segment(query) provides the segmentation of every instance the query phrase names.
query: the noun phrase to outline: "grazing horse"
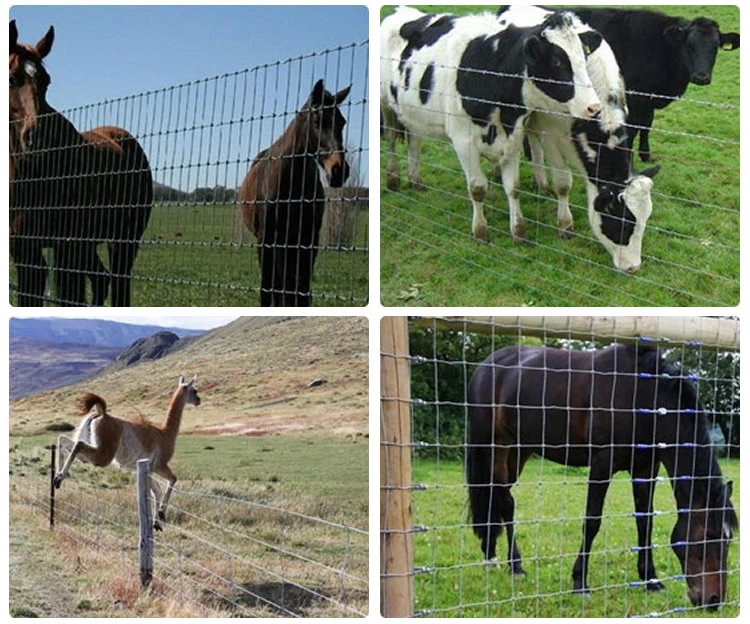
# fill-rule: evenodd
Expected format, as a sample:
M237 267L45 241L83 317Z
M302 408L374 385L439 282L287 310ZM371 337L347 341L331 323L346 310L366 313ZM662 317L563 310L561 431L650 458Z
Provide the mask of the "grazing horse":
M345 157L342 134L346 120L338 108L348 96L351 86L331 95L325 88L322 79L315 84L310 97L279 139L256 156L240 188L239 201L245 225L256 235L261 272L260 302L262 306L312 306L311 281L318 249L320 231L325 205L325 196L318 165L322 166L331 187L341 187L348 177L350 169Z
M704 411L694 386L652 348L615 345L596 351L573 351L540 347L514 346L500 349L487 358L474 373L468 389L469 415L466 461L472 523L486 561L496 561L496 541L504 527L507 533L509 566L513 574L524 574L521 557L514 535L514 500L510 491L532 454L568 466L589 467L588 488L582 544L572 572L575 591L587 592L588 561L591 545L601 525L604 499L614 473L625 469L631 476L638 538L638 574L648 590L662 589L654 568L651 539L654 489L660 464L667 469L678 512L670 543L682 567L692 605L715 608L726 599L728 548L738 520L731 502L732 482L725 483L711 446Z
M57 297L62 303L78 305L85 303L85 277L91 278L94 304L104 304L110 277L97 254L98 243L108 244L111 277L112 306L130 306L132 270L143 233L149 221L153 194L151 170L145 153L135 138L122 128L106 126L80 133L71 122L47 103L46 94L51 78L42 64L52 47L55 33L52 27L35 46L19 44L15 21L10 21L10 158L11 164L10 249L18 274L18 305L43 305L48 269L41 250L49 246L54 252Z

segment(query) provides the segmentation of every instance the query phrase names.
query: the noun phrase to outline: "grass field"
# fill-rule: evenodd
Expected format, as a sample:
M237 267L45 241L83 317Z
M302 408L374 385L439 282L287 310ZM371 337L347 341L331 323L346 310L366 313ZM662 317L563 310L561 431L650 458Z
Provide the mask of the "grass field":
M57 493L55 531L50 533L47 523L49 484L48 452L42 449L56 438L49 435L10 439L11 613L61 614L95 617L275 616L294 613L309 617L354 616L368 611L368 542L365 534L368 524L368 452L366 439L327 438L318 436L180 436L172 466L179 479L163 533L155 533L155 568L152 592L140 592L136 547L138 540L135 476L112 468L99 469L77 462L72 465L71 476ZM30 542L46 546L14 566L14 553ZM57 598L46 596L39 584L57 585L64 579L68 586ZM25 583L25 575L36 575L36 583ZM22 592L17 589L28 585L35 589Z
M157 204L153 210L134 269L132 301L135 306L259 306L260 271L254 237L242 224L237 206L233 204L179 205ZM368 293L368 211L358 211L351 223L353 229L350 246L339 249L330 245L320 251L317 258L313 281L314 305L319 306L362 306L366 304ZM10 281L12 290L16 282L15 270L11 261ZM100 255L107 265L106 250L101 246ZM15 292L11 292L11 303L15 304Z
M682 99L657 112L651 134L652 157L661 167L652 191L653 210L644 239L642 268L633 277L616 271L606 250L594 238L586 217L584 184L579 178L574 181L571 203L577 234L572 240L560 240L556 228L556 200L553 194L540 194L534 186L529 162L522 162L522 206L533 246L515 246L510 238L506 195L500 185L491 183L485 207L493 241L490 245L475 243L470 232L471 207L462 170L448 141L423 141L421 170L427 191L419 191L406 187L406 146L398 144L402 183L400 192L387 191L385 181L386 142L381 139L381 298L384 305L447 306L733 306L739 303L739 135L739 53L719 51L710 87L690 86ZM666 13L688 17L703 15L718 20L723 31L739 31L739 12L736 6L659 6ZM464 14L488 8L457 5L421 7L428 11Z
M663 513L656 516L653 537L656 571L666 586L663 592L651 593L630 584L638 580L636 555L629 550L637 544L631 489L625 473L620 473L612 483L605 504L602 528L593 545L589 568L590 599L572 593L572 568L580 545L582 518L585 508L586 470L567 468L535 458L529 461L514 492L516 503L517 540L524 560L525 577L512 577L504 561L506 542L504 534L498 543L499 567L484 567L478 539L473 534L467 520L467 497L461 463L448 461L416 460L414 467L414 482L426 485L427 489L413 494L414 523L427 529L415 534L415 567L424 569L415 576L416 601L415 611L438 617L621 617L675 612L693 617L736 617L739 612L739 537L735 536L729 557L730 578L727 604L715 612L691 608L684 581L674 577L680 573L678 561L668 545L676 514L674 499L666 481L657 486L654 509ZM722 470L726 478L734 480L733 505L739 510L739 461L721 460Z

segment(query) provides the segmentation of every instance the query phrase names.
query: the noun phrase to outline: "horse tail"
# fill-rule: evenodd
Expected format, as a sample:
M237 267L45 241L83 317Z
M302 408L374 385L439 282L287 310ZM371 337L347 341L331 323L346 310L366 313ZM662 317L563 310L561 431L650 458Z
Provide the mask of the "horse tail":
M486 560L493 560L496 556L495 547L498 536L502 533L503 527L500 512L500 500L499 493L494 483L494 456L496 452L494 445L494 418L491 397L484 396L493 388L492 379L486 378L492 375L492 367L479 367L471 380L468 390L468 425L466 455L465 460L467 484L469 492L469 512L473 533L480 539L482 550Z
M95 407L97 412L90 417L93 418L106 415L107 405L104 399L93 393L85 393L80 397L79 402L80 413L83 415L87 414Z

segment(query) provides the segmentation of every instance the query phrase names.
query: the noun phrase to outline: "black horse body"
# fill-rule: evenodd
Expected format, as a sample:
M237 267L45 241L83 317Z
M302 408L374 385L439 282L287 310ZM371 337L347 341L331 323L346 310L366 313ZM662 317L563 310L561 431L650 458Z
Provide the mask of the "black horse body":
M690 539L686 532L694 509L718 510L719 518L711 518L712 525L736 527L736 517L729 501L732 484L724 485L719 466L712 452L705 419L695 388L652 349L615 345L599 351L572 351L539 347L507 347L492 354L476 371L468 387L469 426L466 464L473 529L480 541L485 560L495 560L497 539L504 527L507 531L509 564L513 573L523 573L521 558L514 536L514 501L510 491L530 456L537 455L560 464L590 468L582 544L573 571L574 589L586 591L590 547L601 525L603 502L613 474L625 470L631 475L638 537L638 572L647 589L662 589L654 568L651 541L654 487L660 464L664 465L669 475L680 516L672 536L674 550ZM712 607L723 598L719 589L695 594L695 599ZM726 564L726 542L720 552Z

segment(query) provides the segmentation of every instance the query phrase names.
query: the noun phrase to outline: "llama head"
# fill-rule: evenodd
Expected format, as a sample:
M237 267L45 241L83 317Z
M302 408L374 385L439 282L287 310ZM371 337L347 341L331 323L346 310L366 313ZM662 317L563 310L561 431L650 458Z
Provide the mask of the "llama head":
M197 379L197 373L190 381L186 383L183 376L180 376L178 383L178 390L183 390L184 403L196 406L200 405L201 400L194 386L194 384Z

